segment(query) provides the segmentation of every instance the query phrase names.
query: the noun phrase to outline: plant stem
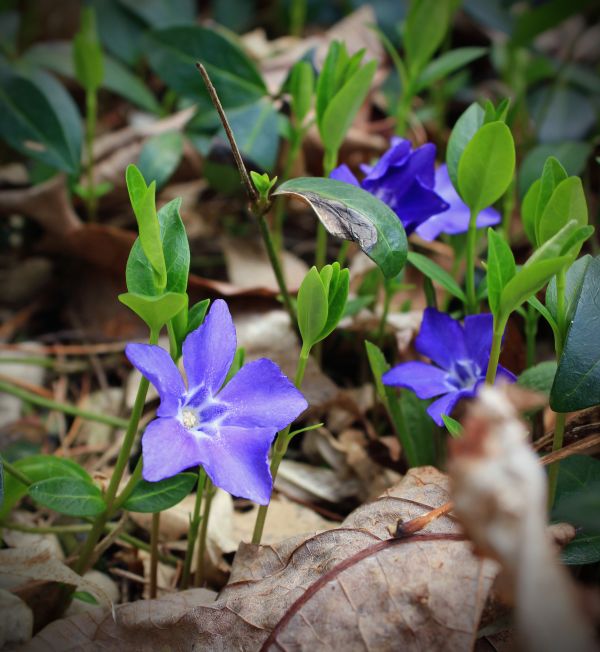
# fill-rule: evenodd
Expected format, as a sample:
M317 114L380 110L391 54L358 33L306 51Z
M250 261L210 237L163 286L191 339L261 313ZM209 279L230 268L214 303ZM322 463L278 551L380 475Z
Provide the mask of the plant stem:
M143 463L141 455L132 474L123 489L117 497L114 503L113 510L118 511L127 500L140 480L142 475Z
M74 567L76 572L83 574L93 562L94 550L107 522L115 511L115 501L119 485L131 453L140 420L144 407L149 385L149 381L142 376L128 425L112 476L105 494L106 509L96 517L91 530ZM158 340L158 331L152 331L150 335L149 344L156 344Z
M284 240L283 229L285 218L285 210L286 202L284 196L277 196L274 206L274 217L273 221L274 231L273 238L276 251L280 254L283 249ZM287 152L283 171L281 181L288 180L301 147L303 130L293 127L293 132L290 141L290 145Z
M566 292L566 269L562 269L556 276L557 304L557 320L559 335L555 342L556 354L556 361L560 361L562 354L567 331L565 298ZM556 462L549 466L548 477L548 505L550 509L553 507L556 495L560 462ZM552 451L559 451L563 446L566 417L565 413L556 413Z
M315 265L319 270L326 264L327 252L327 232L322 223L318 220L317 227L315 257ZM328 178L333 170L337 166L338 152L326 150L325 152L323 161L324 177Z
M0 462L2 467L11 475L17 480L27 486L31 485L33 483L22 472L11 463L6 460L3 456L0 456Z
M206 548L207 533L211 507L212 502L216 489L208 477L206 480L204 495L204 509L202 517L201 527L198 548L197 563L194 578L194 586L201 587L205 581L204 572L205 564L204 564Z
M383 309L376 337L377 344L381 349L384 339L385 333L385 329L392 297L393 297L393 292L388 283L384 280L384 296Z
M293 36L301 36L303 31L306 17L307 0L292 0L290 10L290 34Z
M475 282L475 259L476 239L477 229L476 225L477 213L471 209L469 224L467 235L466 256L466 296L467 300L465 306L467 314L473 314L477 312L477 304Z
M350 240L343 240L339 249L337 261L341 268L345 266L347 255L350 245Z
M149 593L150 599L156 598L157 592L157 581L158 559L158 542L160 526L160 512L156 512L152 514L150 554L150 576Z
M526 367L529 368L535 364L536 356L536 342L538 327L539 314L534 307L528 304L526 310L525 326L526 348Z
M485 383L492 386L495 382L498 364L501 350L503 333L506 325L506 320L505 320L499 324L496 323L496 319L494 317L494 328L492 340L492 345L487 369Z
M127 420L121 418L85 410L73 405L49 399L43 397L16 386L4 380L0 380L0 391L16 396L27 402L52 410L59 411L74 416L119 428L126 428L128 424Z
M87 177L87 191L86 202L89 220L93 222L96 218L97 206L97 201L94 177L94 171L93 148L97 118L97 98L95 89L86 91L86 127L85 131L86 143L87 167L86 169Z
M289 435L292 424L279 432L275 441L273 448L270 470L274 486L279 466L287 450L290 440ZM260 505L258 511L252 538L252 543L258 545L261 541L269 504L265 505ZM300 354L297 366L294 383L297 389L301 389L307 363L311 348L303 347Z
M403 88L401 97L397 107L396 118L395 133L399 136L405 136L408 118L412 101L412 93L410 93L408 88Z
M189 587L190 574L192 561L200 523L200 509L206 481L206 473L202 467L200 467L196 495L193 512L188 535L188 541L182 574L181 587L184 590Z

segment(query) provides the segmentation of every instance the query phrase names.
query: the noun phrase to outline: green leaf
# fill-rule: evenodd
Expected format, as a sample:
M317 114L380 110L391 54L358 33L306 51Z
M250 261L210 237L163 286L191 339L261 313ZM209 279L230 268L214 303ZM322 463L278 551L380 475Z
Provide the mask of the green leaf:
M311 108L315 82L314 77L313 66L307 61L302 60L295 63L291 71L289 81L289 90L291 97L291 106L292 112L298 126L302 125L307 115Z
M195 101L198 105L199 114L214 113L213 105L195 66L196 62L203 63L218 93L225 110L253 103L267 95L267 89L261 76L254 64L237 43L214 30L196 25L181 25L153 31L147 37L147 46L146 51L150 65L156 73L167 85L178 93Z
M81 120L72 100L58 82L39 71L28 78L2 72L0 88L0 136L11 146L23 154L70 174L76 174L80 166L81 134Z
M449 175L455 189L458 189L458 172L459 162L466 147L475 134L483 124L484 116L484 109L477 103L473 103L464 111L455 124L449 139L446 154L446 161Z
M560 182L552 194L539 217L536 226L537 241L540 245L545 242L558 232L568 221L575 220L579 225L584 226L588 224L588 216L586 199L581 180L577 177L570 177Z
M465 202L474 212L478 213L492 204L499 199L509 186L513 177L515 162L515 149L512 135L508 127L503 122L497 121L482 126L468 143L460 159L458 167L458 186L462 197Z
M545 319L551 327L556 339L560 336L558 325L554 318L545 306L535 296L531 296L527 301L527 303L534 307Z
M96 29L95 13L93 8L83 6L81 12L81 24L80 29L73 39L73 54L76 78L87 91L95 92L101 85L104 77L103 56Z
M163 206L158 213L158 220L163 253L166 267L166 284L165 291L181 294L186 292L189 272L190 258L189 244L184 226L179 213L181 199L177 198ZM156 296L160 294L155 286L152 268L143 250L138 237L131 250L126 267L126 279L129 292L149 296Z
M492 228L488 228L488 248L487 271L488 300L492 314L498 316L502 298L502 294L504 289L516 274L516 267L514 257L508 243L497 233Z
M429 61L441 44L448 29L454 4L451 0L419 0L411 2L408 14L402 30L403 45L408 66L409 75L411 79L415 77Z
M309 204L325 227L331 235L356 242L364 252L376 263L387 278L395 277L404 266L407 255L407 240L401 221L389 207L371 194L355 186L337 180L322 178L297 178L281 184L273 195L291 195L302 199Z
M329 46L327 53L317 80L316 91L316 108L317 122L320 131L322 118L329 103L338 89L336 82L336 69L344 67L348 59L348 55L344 44L338 41L332 41Z
M504 288L499 309L499 313L506 319L515 310L530 297L535 294L561 269L568 263L569 259L567 256L554 259L537 261L529 265L523 266L515 275Z
M405 449L407 439L412 440L412 445L417 452L417 466L436 465L435 440L437 427L427 412L427 408L430 402L419 399L412 391L402 391L400 395L400 403L407 435L405 440L400 442Z
M600 560L600 533L598 529L598 513L596 505L600 480L600 462L592 457L581 455L573 455L561 461L559 469L556 498L551 517L553 521L566 521L582 528L577 534L574 540L565 547L561 554L563 562L569 565L577 565L594 563Z
M345 137L368 93L378 64L374 60L367 63L352 76L333 97L327 105L319 126L321 138L327 152L337 152L341 146Z
M558 160L554 157L550 156L545 162L540 180L540 183L537 196L537 203L535 207L535 217L534 217L536 233L536 238L538 238L539 225L541 217L549 201L558 185L567 178L567 174ZM536 239L536 245L540 245L540 241Z
M152 331L157 332L167 323L173 319L178 313L187 307L188 298L186 294L168 292L159 296L147 296L129 292L119 295L119 300L139 316L148 326Z
M72 478L60 477L39 481L29 487L28 494L39 504L62 514L79 517L90 516L96 516L105 510L106 506L99 488L90 482L79 478Z
M50 455L35 454L17 460L12 464L29 479L34 482L56 477L66 477L83 479L91 483L91 478L83 468L71 460ZM14 506L27 492L27 487L10 475L5 474L4 483L4 500L0 508L0 520L5 518Z
M455 297L464 302L466 301L465 293L452 276L429 258L416 252L408 251L408 262L422 273L433 281L437 283Z
M328 289L328 312L326 324L320 334L318 341L325 339L337 326L344 313L349 290L349 285L350 275L348 269L339 270L339 263L334 263L333 268L337 267L337 271L335 281L332 279Z
M318 270L313 266L306 275L299 289L297 297L297 310L299 330L305 347L312 347L318 340L319 336L326 325L328 312L328 297Z
M536 210L539 198L541 187L541 180L539 179L533 182L522 201L521 208L521 216L524 229L530 243L535 247L537 243L536 230Z
M187 332L189 333L197 329L203 322L210 303L210 299L204 299L193 306L189 311L187 326Z
M557 362L552 360L539 363L525 370L518 378L517 382L520 386L549 395L553 383L557 368Z
M540 246L529 258L526 265L541 260L547 260L561 255L569 253L570 247L578 241L578 234L582 228L587 232L589 238L589 231L584 227L578 227L576 220L570 220L555 234Z
M567 271L566 275L565 298L565 323L570 324L573 319L576 307L580 297L583 284L588 266L592 260L592 256L586 255L574 262ZM550 281L547 289L545 300L547 309L555 322L558 323L557 302L556 277Z
M169 131L152 137L145 142L138 160L138 167L147 184L155 180L157 190L163 187L178 167L183 153L183 135L177 131Z
M442 417L443 422L451 436L455 438L460 438L464 433L464 431L461 423L451 417L447 415L443 414Z
M418 93L423 90L429 88L437 81L450 75L454 72L466 66L471 62L485 55L489 49L482 47L463 47L446 52L437 57L427 65L419 76L415 88L415 92Z
M542 5L529 8L528 11L521 12L517 17L511 41L514 47L524 46L530 44L535 36L557 25L573 14L579 13L592 4L591 0L572 0L568 3L563 0L550 0Z
M158 482L149 482L142 480L137 484L123 506L127 511L142 513L156 513L170 508L177 504L189 494L195 485L198 476L194 473L181 473L174 476Z
M600 294L600 258L596 257L588 263L578 301L560 360L550 399L550 404L553 410L559 412L568 412L582 409L600 404L600 341L598 337L598 319L599 311L598 298Z

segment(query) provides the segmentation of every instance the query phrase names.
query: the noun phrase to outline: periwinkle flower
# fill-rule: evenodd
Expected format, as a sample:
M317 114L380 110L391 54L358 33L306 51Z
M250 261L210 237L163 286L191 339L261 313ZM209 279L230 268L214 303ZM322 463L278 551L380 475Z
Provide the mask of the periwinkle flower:
M187 386L167 351L158 346L141 344L128 344L125 351L129 360L157 389L160 401L156 419L148 424L142 438L143 478L152 482L168 478L191 466L202 465L213 483L233 495L247 498L259 504L268 504L272 489L272 481L268 460L271 443L276 433L291 423L308 406L305 398L270 359L260 359L246 364L222 387L233 360L236 349L236 332L227 304L222 300L216 300L201 326L187 336L182 347Z
M411 233L427 219L448 209L449 205L434 189L436 145L428 143L413 150L409 140L394 137L389 148L374 166L361 165L361 169L366 175L360 184L347 165L342 165L331 172L331 178L357 185L377 197L389 206L399 217L407 233Z
M436 168L434 191L447 202L449 209L431 217L417 227L415 231L423 240L432 241L442 233L453 235L467 232L470 218L470 210L457 193L450 179L446 163ZM477 228L482 228L498 224L501 219L500 213L491 207L488 207L479 213L476 220Z
M485 382L485 376L490 355L492 340L493 317L490 313L468 316L464 319L464 326L446 314L433 308L426 308L419 333L415 341L415 347L419 353L430 358L433 364L417 361L401 363L384 374L382 378L384 384L411 389L421 399L440 397L428 407L427 412L439 426L443 425L442 415L449 415L460 399L474 397L480 385ZM514 382L517 378L510 372L499 364L496 381Z

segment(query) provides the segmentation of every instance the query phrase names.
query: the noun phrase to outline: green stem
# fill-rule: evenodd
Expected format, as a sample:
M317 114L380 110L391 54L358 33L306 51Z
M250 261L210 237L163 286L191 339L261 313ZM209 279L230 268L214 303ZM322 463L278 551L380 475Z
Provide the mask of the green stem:
M285 210L286 202L284 196L277 196L274 206L274 216L273 225L274 229L273 238L275 248L279 255L283 249L284 240L283 231L285 216ZM287 153L281 180L282 182L288 180L298 155L302 142L302 131L294 128Z
M94 177L94 171L93 148L97 118L97 98L95 89L86 91L86 131L87 179L87 189L86 204L90 221L95 221L97 209L97 201Z
M498 364L501 350L503 333L506 325L506 320L502 321L501 323L497 324L494 318L494 328L490 356L487 369L485 383L492 386L495 382Z
M539 314L534 307L528 304L526 311L525 327L526 347L526 364L527 368L531 367L535 364L536 356L537 334L538 328Z
M300 37L303 31L306 17L307 0L292 0L290 10L290 35Z
M562 354L566 337L567 324L566 319L566 268L560 271L556 277L557 301L557 320L559 336L555 341L556 355L557 362L560 361ZM552 451L554 452L559 450L563 447L566 418L566 413L556 413L554 430ZM559 468L560 462L556 462L549 466L548 477L548 503L549 509L553 507L556 496Z
M350 240L343 240L339 249L337 261L340 267L344 267L350 245Z
M477 304L475 282L475 258L477 226L476 226L477 212L471 209L469 224L467 235L466 256L466 296L467 300L465 306L467 314L473 314L477 312Z
M142 413L144 408L146 396L149 388L149 381L142 376L128 425L112 476L105 494L106 509L95 518L93 525L74 568L79 574L83 574L93 562L94 549L102 533L107 522L115 511L115 502L118 489L120 483L132 450ZM150 335L149 344L156 344L158 340L158 331L152 331Z
M29 403L74 416L119 428L126 428L128 424L127 420L121 418L85 410L73 405L45 398L34 393L17 386L13 385L5 380L0 380L0 391L16 396Z
M201 587L205 579L205 562L206 543L208 526L212 501L216 491L216 489L209 478L207 478L205 487L204 512L203 510L198 550L197 563L194 578L194 583L196 587Z
M143 461L142 457L140 456L134 470L122 491L118 495L114 503L113 509L115 512L120 509L130 496L142 477Z
M386 325L393 293L388 283L384 281L384 296L383 309L377 332L376 339L379 348L381 348L384 340Z
M3 456L0 456L0 460L1 464L5 471L11 475L17 480L27 486L29 486L33 483L22 472L11 463L6 460Z
M199 474L194 507L188 535L188 541L182 574L181 587L184 590L189 587L190 574L193 555L198 534L200 522L200 509L206 481L206 471L201 467L199 471Z
M279 466L287 450L290 440L289 436L291 425L279 432L274 444L273 449L270 469L274 486ZM259 505L259 507L252 537L252 543L258 545L261 541L268 509L269 505ZM294 383L297 388L301 388L310 351L310 347L303 347L300 354L297 366Z
M315 254L315 266L320 270L326 264L327 254L327 232L322 223L318 220L317 227ZM323 161L324 177L328 178L333 170L337 166L338 152L326 150L325 152Z
M398 104L396 115L395 133L399 136L404 136L406 132L407 123L413 96L408 90L403 88L402 91L402 95Z
M160 512L156 512L152 514L150 553L150 573L149 596L151 600L157 597L157 581L158 559L158 543L160 527Z

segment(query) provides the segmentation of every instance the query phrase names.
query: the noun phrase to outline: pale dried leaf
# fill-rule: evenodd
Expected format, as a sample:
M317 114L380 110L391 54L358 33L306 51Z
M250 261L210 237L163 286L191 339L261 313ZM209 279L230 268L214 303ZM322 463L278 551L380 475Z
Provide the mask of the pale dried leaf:
M31 638L33 630L33 614L30 608L18 597L6 590L0 588L0 648L5 649L4 645L14 644L14 645L26 642Z

